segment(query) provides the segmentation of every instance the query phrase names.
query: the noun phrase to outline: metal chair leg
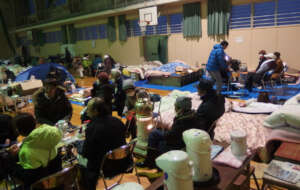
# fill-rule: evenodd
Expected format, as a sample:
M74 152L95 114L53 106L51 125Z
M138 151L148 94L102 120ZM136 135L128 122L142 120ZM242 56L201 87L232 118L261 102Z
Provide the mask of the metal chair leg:
M253 172L252 175L257 188L257 190L260 190L260 188L255 174L253 170Z

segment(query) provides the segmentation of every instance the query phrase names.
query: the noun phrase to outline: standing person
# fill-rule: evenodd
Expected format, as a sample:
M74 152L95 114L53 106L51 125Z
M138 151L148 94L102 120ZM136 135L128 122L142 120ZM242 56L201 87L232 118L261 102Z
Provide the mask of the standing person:
M113 69L111 72L111 79L114 85L115 90L114 91L114 104L115 110L119 113L117 114L121 117L125 106L126 94L124 90L122 89L123 85L123 79L120 71L116 69Z
M216 83L216 85L217 93L220 94L222 90L223 78L222 80L221 72L222 70L226 70L227 66L226 62L225 61L225 53L224 51L228 46L229 45L227 41L223 41L219 44L216 44L210 54L207 64L206 69L209 73L213 79Z
M84 173L84 178L87 186L87 190L96 190L97 182L99 177L100 165L104 157L107 152L114 149L126 144L125 137L125 127L123 123L118 119L112 116L109 109L106 105L104 99L96 97L90 100L87 107L87 114L91 119L90 123L88 123L86 131L86 138L83 145L82 156L88 159L86 173ZM124 167L127 167L126 163L127 159L123 160L120 160L120 163L118 163L120 169ZM111 168L104 168L104 172L106 176L109 176L111 171L108 170Z
M65 61L67 64L67 68L71 68L72 62L72 57L70 52L66 46L65 51Z
M84 54L84 57L82 59L82 64L85 74L86 72L88 76L89 75L91 74L91 67L92 63L90 59L90 55L88 54Z
M112 69L115 68L115 64L116 64L115 60L109 55L104 55L104 71L108 73L109 74L110 74Z
M36 119L37 119L38 123L51 125L55 125L58 121L64 119L69 121L71 119L73 110L71 105L68 99L65 94L65 90L61 87L59 85L59 81L54 78L50 78L43 81L44 85L43 87L36 92L33 96L33 100Z

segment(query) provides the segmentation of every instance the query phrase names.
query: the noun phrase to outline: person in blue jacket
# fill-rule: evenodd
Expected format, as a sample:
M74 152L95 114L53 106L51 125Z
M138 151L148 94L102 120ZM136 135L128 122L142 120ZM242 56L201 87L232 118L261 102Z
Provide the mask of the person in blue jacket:
M219 44L216 44L211 52L207 62L206 69L209 73L215 82L216 84L216 89L218 94L220 94L222 90L222 88L223 80L221 74L221 70L225 70L227 67L227 65L225 59L225 54L224 50L228 47L229 43L227 41L223 41Z

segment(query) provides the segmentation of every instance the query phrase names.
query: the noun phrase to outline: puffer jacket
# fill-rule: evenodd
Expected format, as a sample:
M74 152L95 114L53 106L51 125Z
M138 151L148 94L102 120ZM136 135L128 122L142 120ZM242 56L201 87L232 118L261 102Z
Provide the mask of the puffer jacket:
M225 56L224 50L222 46L220 44L216 44L211 52L206 66L206 70L209 71L218 71L226 68L227 66L224 58Z
M35 169L41 167L45 167L47 166L49 161L53 160L57 155L57 144L61 141L62 137L62 133L58 128L45 124L44 124L39 127L35 129L24 139L19 152L18 154L19 160L19 164L25 169Z

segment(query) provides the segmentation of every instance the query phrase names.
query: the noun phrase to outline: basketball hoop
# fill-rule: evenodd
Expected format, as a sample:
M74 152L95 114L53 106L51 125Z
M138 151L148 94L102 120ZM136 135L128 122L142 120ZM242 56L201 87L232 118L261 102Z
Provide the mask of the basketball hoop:
M139 24L141 32L144 33L146 31L146 27L150 24L150 21L139 21Z

